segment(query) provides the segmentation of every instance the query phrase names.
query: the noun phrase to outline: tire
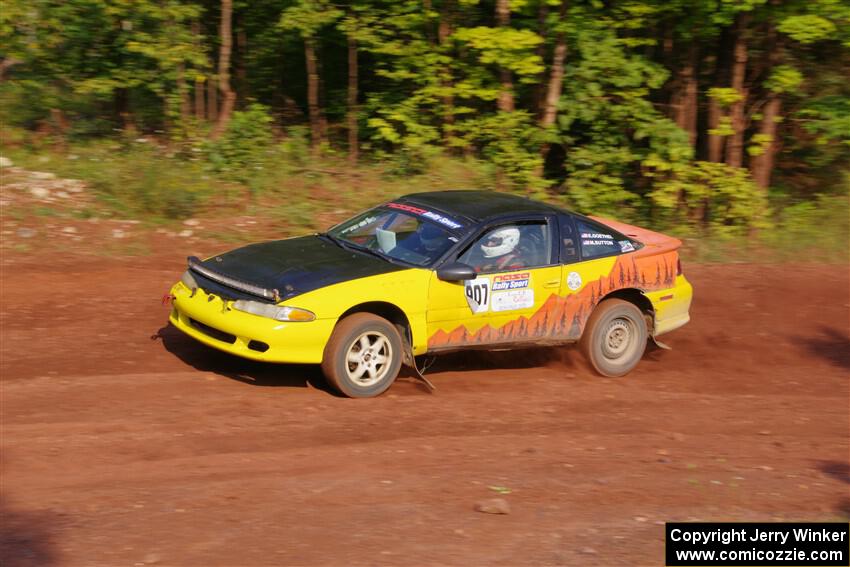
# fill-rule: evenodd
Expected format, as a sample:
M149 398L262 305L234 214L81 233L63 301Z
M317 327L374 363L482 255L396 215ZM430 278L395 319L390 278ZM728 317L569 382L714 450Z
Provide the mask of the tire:
M642 357L647 345L647 324L643 314L638 307L631 303L620 299L608 299L598 305L589 319L580 341L581 349L591 365L599 374L609 377L618 377L628 374L638 363Z
M321 368L330 385L346 396L354 398L373 397L379 395L389 388L396 378L401 367L403 355L403 344L400 334L394 325L382 317L369 313L356 313L345 318L338 323L325 348Z

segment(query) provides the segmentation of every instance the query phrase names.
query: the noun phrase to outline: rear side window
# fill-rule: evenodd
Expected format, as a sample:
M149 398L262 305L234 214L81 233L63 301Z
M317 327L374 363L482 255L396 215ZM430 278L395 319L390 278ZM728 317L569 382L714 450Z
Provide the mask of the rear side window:
M598 258L631 251L635 249L630 240L616 232L608 228L601 225L583 220L577 220L577 226L579 235L581 251L583 259L589 259Z

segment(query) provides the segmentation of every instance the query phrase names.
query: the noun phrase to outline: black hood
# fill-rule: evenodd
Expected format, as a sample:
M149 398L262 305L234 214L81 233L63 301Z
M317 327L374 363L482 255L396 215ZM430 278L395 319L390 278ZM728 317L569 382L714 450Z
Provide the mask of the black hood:
M343 248L325 237L314 235L249 245L211 258L201 263L202 267L215 274L271 290L278 290L281 301L319 288L350 280L402 270L406 268L366 254ZM230 299L248 298L256 300L260 298L209 278L195 270L191 273L202 289Z

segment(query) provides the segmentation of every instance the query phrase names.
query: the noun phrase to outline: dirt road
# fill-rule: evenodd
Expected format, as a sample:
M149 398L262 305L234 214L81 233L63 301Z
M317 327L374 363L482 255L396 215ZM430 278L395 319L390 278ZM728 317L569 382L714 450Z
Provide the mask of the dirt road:
M632 376L615 380L597 378L588 371L577 352L562 349L443 357L428 374L438 391L429 394L409 378L399 380L385 396L371 400L345 400L327 392L317 368L251 364L204 348L163 327L167 314L159 299L182 269L180 257L136 260L32 261L19 257L5 258L2 285L2 565L7 566L96 565L662 565L665 520L835 520L850 517L848 438L850 284L846 267L684 266L697 291L692 324L666 338L674 351L651 351ZM499 496L491 487L509 488L510 515L488 515L474 511L476 501Z

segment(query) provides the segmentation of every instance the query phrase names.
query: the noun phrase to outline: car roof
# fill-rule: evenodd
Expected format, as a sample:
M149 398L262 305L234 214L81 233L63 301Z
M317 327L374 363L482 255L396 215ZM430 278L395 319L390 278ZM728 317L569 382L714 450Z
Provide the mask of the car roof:
M452 215L476 221L484 221L488 219L513 213L541 213L564 212L545 203L514 195L492 191L478 190L452 190L449 191L426 192L406 195L397 201L400 201L436 209Z

